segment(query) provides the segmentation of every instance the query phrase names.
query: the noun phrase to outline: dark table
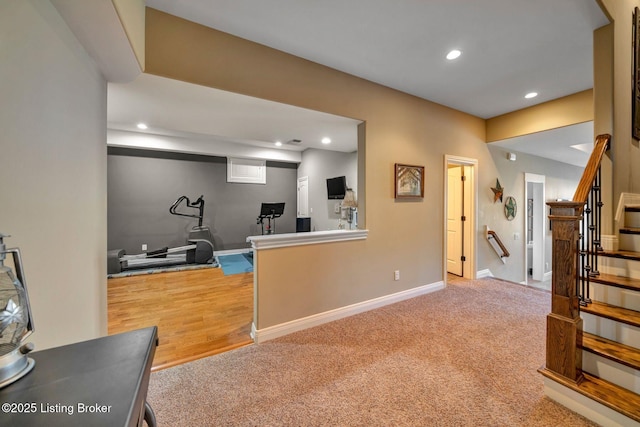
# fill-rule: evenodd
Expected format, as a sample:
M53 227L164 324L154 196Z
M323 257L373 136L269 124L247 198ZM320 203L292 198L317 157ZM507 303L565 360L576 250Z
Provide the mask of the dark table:
M36 352L29 355L36 362L33 370L20 380L0 390L0 426L18 426L22 427L37 426L103 426L107 427L124 426L140 426L144 417L149 425L156 426L153 412L146 402L150 371L157 343L157 327L152 327Z

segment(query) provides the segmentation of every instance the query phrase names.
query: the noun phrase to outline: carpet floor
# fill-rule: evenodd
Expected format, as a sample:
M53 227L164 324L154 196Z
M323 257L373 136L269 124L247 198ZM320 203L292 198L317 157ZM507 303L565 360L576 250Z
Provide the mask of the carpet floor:
M458 280L449 283L446 289L285 336L262 344L250 346L153 373L150 382L148 401L154 409L160 426L549 426L594 426L589 421L545 397L543 393L543 378L537 371L545 362L545 321L550 308L550 293L492 279L472 281Z

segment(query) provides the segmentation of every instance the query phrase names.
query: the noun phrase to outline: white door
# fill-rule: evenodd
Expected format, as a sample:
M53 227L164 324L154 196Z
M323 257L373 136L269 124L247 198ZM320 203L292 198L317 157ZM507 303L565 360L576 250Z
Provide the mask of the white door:
M297 183L297 217L309 217L309 212L308 189L308 176L298 178Z
M463 212L463 182L462 180L463 172L462 166L448 167L448 186L447 209L447 272L460 276L463 276L463 265L462 261L463 251L463 224L462 220Z

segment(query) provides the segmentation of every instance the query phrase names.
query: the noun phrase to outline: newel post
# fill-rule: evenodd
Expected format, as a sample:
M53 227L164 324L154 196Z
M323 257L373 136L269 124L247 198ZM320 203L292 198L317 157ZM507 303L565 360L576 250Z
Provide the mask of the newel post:
M546 203L552 208L550 218L552 227L552 302L551 312L547 317L546 364L546 369L563 376L568 380L577 383L581 382L583 378L582 369L582 321L579 310L579 300L577 290L577 272L579 224L582 214L584 203L568 201Z

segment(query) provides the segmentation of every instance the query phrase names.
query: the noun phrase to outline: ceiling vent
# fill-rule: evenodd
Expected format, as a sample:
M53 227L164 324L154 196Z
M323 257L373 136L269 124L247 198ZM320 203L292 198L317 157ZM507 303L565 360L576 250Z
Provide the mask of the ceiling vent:
M288 141L287 140L286 144L293 145L301 145L302 141L299 139L293 139Z

